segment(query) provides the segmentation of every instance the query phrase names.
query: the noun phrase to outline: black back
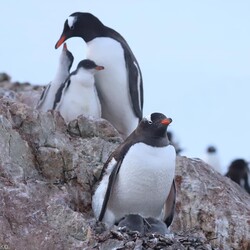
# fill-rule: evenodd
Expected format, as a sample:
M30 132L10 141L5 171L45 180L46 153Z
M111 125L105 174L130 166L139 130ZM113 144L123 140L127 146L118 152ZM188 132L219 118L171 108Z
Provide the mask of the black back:
M250 193L250 189L248 177L249 171L248 163L243 159L237 159L233 161L232 162L229 167L229 169L226 175L228 177L233 181L240 185L243 181L243 188L249 193Z

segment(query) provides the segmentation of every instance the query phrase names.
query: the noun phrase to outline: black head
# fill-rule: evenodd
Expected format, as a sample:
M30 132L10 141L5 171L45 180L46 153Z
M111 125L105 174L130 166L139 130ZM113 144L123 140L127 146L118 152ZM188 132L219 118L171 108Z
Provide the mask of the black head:
M210 146L207 148L207 152L210 153L216 153L216 148L214 146Z
M104 30L104 26L99 19L90 13L74 12L76 13L71 14L65 22L64 24L64 28L60 38L56 44L55 46L56 50L63 42L72 37L80 37L84 39L86 43L87 42L98 36L102 34Z
M101 70L105 69L103 68L105 67L96 65L96 63L94 61L87 59L80 61L77 67L77 71L80 68L85 68L83 69L89 70L94 69L98 71Z
M152 113L150 116L150 118L143 118L138 127L138 129L144 131L144 133L148 133L150 136L155 137L166 137L167 133L167 129L168 125L172 122L172 119L171 118L167 118L164 114L160 113Z
M239 171L243 171L243 170L248 168L248 163L243 159L237 159L233 161L232 161L229 168L232 169L237 169Z

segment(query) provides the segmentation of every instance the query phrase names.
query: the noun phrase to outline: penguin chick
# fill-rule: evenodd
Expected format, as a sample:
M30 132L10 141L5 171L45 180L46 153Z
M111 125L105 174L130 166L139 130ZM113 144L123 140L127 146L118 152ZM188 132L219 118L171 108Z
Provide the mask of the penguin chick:
M66 44L65 42L59 59L59 61L58 68L55 76L53 80L46 86L41 95L40 99L37 104L36 107L37 109L42 111L45 112L51 109L53 109L54 99L55 101L55 96L57 92L60 87L65 81L69 75L70 74L70 70L72 66L74 59L74 58L72 54L68 49Z
M86 59L79 62L76 70L70 74L68 78L64 83L59 89L56 96L53 109L58 110L64 118L66 122L76 119L79 115L90 116L96 118L101 118L101 107L98 95L96 90L95 85L94 75L99 71L104 69L104 67L96 65L93 61Z

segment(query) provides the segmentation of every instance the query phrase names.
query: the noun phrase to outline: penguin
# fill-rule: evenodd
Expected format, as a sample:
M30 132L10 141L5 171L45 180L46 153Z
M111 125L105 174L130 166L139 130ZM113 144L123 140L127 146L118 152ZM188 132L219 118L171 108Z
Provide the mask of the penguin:
M206 153L204 157L204 161L209 165L216 171L221 174L223 174L222 166L221 165L220 160L216 147L211 145L212 146L208 146L206 150Z
M152 217L146 218L141 217L139 214L131 214L127 215L119 221L118 226L120 228L124 230L124 229L128 231L136 231L140 233L142 235L151 234L155 234L155 233L159 234L164 235L169 233L169 231L166 224L162 221Z
M59 61L58 68L55 76L53 80L46 86L41 95L40 99L37 104L36 107L37 109L42 111L45 112L51 109L53 109L54 99L55 101L55 96L59 88L65 81L68 76L69 76L70 72L74 59L72 53L68 50L67 45L65 42L59 59Z
M86 42L87 48L87 58L96 62L96 63L105 67L106 70L95 76L97 90L99 95L102 108L102 117L110 122L118 131L124 139L135 129L142 118L143 110L143 81L141 71L137 60L125 39L116 31L106 26L95 16L90 13L77 12L72 14L71 14L65 22L63 32L55 46L56 50L63 42L72 37L80 37Z
M145 221L145 234L155 234L155 233L159 234L164 235L169 233L169 231L166 224L159 220L154 218L146 218Z
M250 195L250 188L249 181L250 171L248 165L249 163L247 162L243 159L237 159L233 161L232 161L225 176L229 177L231 180L235 182L248 192Z
M122 228L127 230L128 231L136 231L140 233L142 235L144 235L145 231L144 226L144 220L140 215L136 214L129 214L127 215L119 221L118 226L118 228Z
M67 123L68 122L76 118L80 115L90 116L94 118L101 118L101 107L98 95L95 86L94 75L99 71L104 69L104 66L99 66L94 62L88 59L86 59L79 62L77 69L70 74L68 78L61 86L57 92L56 95L53 107L54 110L58 110L61 114Z
M131 214L138 214L144 218L152 217L164 221L167 226L171 224L173 219L175 206L176 195L176 191L174 179L175 171L176 152L174 146L170 144L167 134L167 129L172 120L161 113L152 113L149 118L143 118L137 127L109 157L102 170L99 184L92 197L92 206L95 217L100 221L103 221L109 228L118 223L125 216Z

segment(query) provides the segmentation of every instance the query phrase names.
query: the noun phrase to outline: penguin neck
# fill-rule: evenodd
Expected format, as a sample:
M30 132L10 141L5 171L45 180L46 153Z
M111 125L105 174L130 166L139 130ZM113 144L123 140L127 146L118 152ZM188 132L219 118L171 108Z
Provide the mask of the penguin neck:
M69 75L70 73L70 67L68 63L62 61L62 63L60 60L60 62L57 69L54 79L54 82L63 83Z
M107 36L106 27L102 24L101 24L96 27L92 29L91 30L91 26L89 29L85 30L85 32L81 33L81 38L87 43L98 37L105 37Z
M84 88L94 88L94 77L92 73L87 70L83 69L78 69L76 74L74 74L72 75L72 79L73 83L72 86L76 86L77 85Z
M142 142L148 145L156 147L162 147L166 146L170 144L170 142L167 136L166 135L150 134L140 134L139 137L141 142ZM137 133L137 131L134 132Z

